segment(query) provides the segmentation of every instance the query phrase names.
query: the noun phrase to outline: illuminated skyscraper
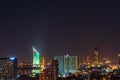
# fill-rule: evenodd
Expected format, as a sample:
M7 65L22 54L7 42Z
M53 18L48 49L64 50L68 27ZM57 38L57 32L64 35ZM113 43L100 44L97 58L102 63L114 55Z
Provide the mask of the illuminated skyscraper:
M99 61L98 55L99 57L98 48L99 47L96 47L94 53L94 64L97 65L98 65Z
M38 51L33 47L33 67L40 67L40 55ZM39 73L41 71L39 70L33 70L34 73Z
M45 61L43 56L41 59L41 70L43 71L45 67Z
M60 56L54 56L54 60L58 60L58 66L59 70L58 68L59 72L58 70L60 76L63 76L63 74L74 73L78 71L80 65L79 62L79 56L74 56L66 55L62 55Z

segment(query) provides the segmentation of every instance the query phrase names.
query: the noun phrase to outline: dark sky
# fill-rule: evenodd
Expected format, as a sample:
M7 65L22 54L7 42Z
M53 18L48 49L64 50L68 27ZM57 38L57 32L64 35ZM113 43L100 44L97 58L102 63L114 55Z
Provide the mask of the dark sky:
M71 0L67 0L61 1L63 0L50 1L52 0L45 1L41 1L37 2L28 0L30 1L18 2L14 2L10 1L0 2L0 57L16 56L20 60L22 61L27 60L32 60L32 46L35 46L42 56L44 56L48 58L52 58L55 55L60 55L65 54L68 52L72 55L81 55L79 56L88 55L93 55L93 51L95 46L99 46L100 55L101 59L103 57L108 57L114 61L117 61L117 55L120 51L120 4L117 2L104 2L100 1L92 2L91 0L87 1L79 0L80 1Z

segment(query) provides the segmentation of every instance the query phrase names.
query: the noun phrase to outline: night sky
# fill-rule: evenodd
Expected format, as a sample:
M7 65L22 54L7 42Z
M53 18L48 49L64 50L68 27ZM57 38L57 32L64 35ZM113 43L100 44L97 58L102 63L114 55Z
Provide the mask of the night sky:
M61 55L69 53L71 55L81 55L79 56L93 55L93 51L96 46L98 46L100 55L101 58L106 57L110 58L113 61L117 62L117 54L120 53L120 4L117 2L104 2L100 1L92 2L91 0L87 1L79 0L80 1L71 0L67 0L61 1L63 0L50 1L52 0L45 1L41 1L37 2L28 0L30 1L19 2L5 1L0 2L0 57L4 57L15 56L21 61L31 61L32 59L32 46L33 46L39 51L41 55L46 57L47 58L51 58L55 55Z

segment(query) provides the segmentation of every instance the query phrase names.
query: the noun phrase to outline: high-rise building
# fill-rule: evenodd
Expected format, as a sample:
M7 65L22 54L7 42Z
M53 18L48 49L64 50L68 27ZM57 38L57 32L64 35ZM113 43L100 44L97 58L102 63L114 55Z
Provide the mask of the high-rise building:
M52 65L53 75L53 79L51 80L57 80L58 78L58 60L52 60Z
M97 65L99 64L99 58L98 47L96 47L94 51L94 63L92 64Z
M82 56L81 59L81 64L86 64L86 60L85 56Z
M15 80L17 75L17 58L13 57L9 57L11 58L0 58L0 79L2 80L6 79L9 80L13 80L14 79Z
M87 56L87 65L90 65L91 63L91 61L90 56Z
M41 70L42 72L45 67L45 60L43 56L41 59Z
M120 54L118 54L118 60L119 58L118 63L120 66Z
M74 56L66 55L62 55L60 56L54 56L54 60L58 60L59 76L60 74L62 77L63 74L74 73L78 71L80 65L79 62L79 56Z
M59 75L63 75L64 73L65 66L64 55L60 55L62 56L54 56L54 60L58 60L58 64L59 72L58 70Z
M33 67L40 67L40 55L38 51L33 47ZM41 71L39 70L33 70L34 73L39 73Z

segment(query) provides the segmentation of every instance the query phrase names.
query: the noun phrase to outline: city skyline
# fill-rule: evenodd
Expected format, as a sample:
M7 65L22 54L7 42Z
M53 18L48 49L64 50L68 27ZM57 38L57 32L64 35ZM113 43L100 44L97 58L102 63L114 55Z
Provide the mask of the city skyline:
M94 53L94 49L97 45L99 48L100 57L106 57L110 58L114 62L118 60L117 56L120 51L120 36L119 38L120 30L119 24L120 17L119 13L120 13L119 9L120 7L119 3L113 1L111 2L103 1L105 2L99 1L74 1L70 0L62 1L41 1L37 2L33 1L29 0L31 1L18 2L18 1L14 2L10 1L6 2L7 1L2 1L0 4L1 13L0 14L0 37L1 35L0 44L0 53L1 57L6 57L13 56L18 57L19 60L31 60L32 62L32 46L36 46L35 47L41 54L41 56L44 56L48 58L52 58L55 55L61 55L65 54L69 52L70 55L78 55L82 56L93 55Z

